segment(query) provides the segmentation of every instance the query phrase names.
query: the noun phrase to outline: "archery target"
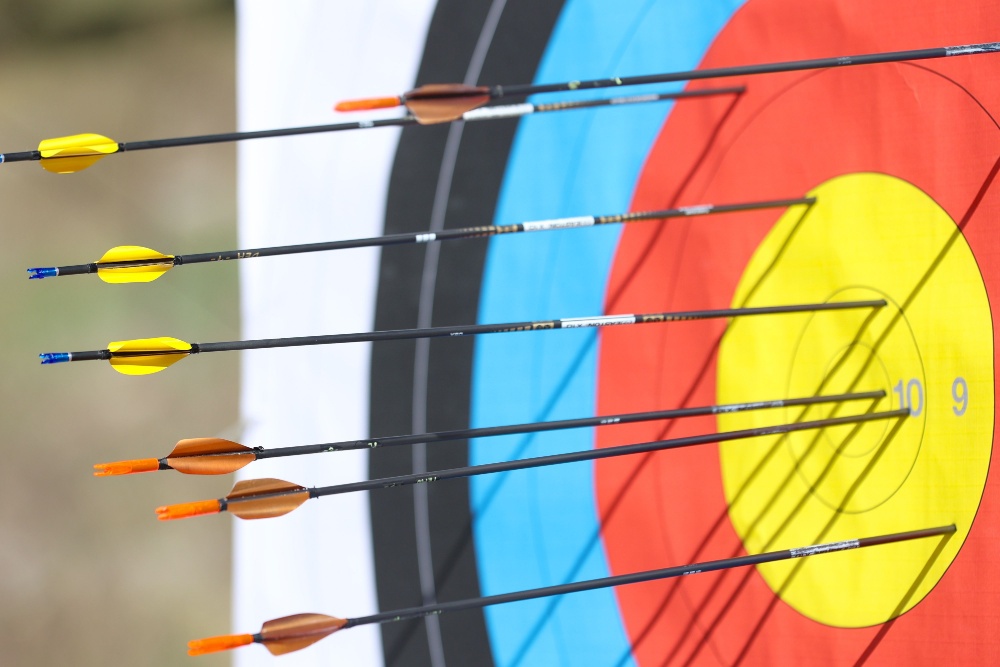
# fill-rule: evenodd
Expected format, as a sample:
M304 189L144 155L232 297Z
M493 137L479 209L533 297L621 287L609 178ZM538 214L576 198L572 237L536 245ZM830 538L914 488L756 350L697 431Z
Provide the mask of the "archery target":
M365 656L393 665L554 665L982 663L998 657L995 611L1000 585L990 554L997 509L988 468L994 428L995 345L989 301L997 293L996 186L1000 140L992 114L1000 105L990 76L995 56L695 83L691 88L744 84L746 92L678 103L549 114L513 122L408 128L378 176L386 233L816 194L816 205L678 220L383 250L376 271L376 305L357 330L706 308L788 299L887 298L879 317L902 318L854 341L855 313L736 324L706 321L595 331L560 331L372 346L367 400L371 436L541 420L811 393L824 376L886 390L883 402L849 409L885 409L903 400L922 408L890 441L908 447L881 451L894 424L866 425L843 446L844 431L827 430L812 451L809 436L704 448L372 493L370 499L373 584L361 584L362 572L305 562L293 583L264 577L253 556L242 555L240 599L276 599L290 589L321 606L270 605L270 616L306 611L340 614L349 584L366 588L384 610L738 555L775 540L812 542L832 516L831 540L890 529L889 515L907 521L955 521L961 531L949 540L820 557L794 574L777 567L700 576L385 625L377 648L366 634ZM677 0L438 0L430 18L415 84L469 79L473 83L545 82L988 41L1000 23L1000 11L990 6L775 0L688 2ZM351 458L349 473L377 477L737 428L739 422L699 419L438 445ZM278 403L292 419L318 424L301 442L336 433L334 413L357 410L328 391L361 356L300 365L284 384L274 381L275 365L248 364L248 412L256 420ZM338 210L328 201L364 191L361 181L327 192L357 170L336 146L308 171L308 188L290 171L268 215L253 196L278 169L252 152L255 178L244 182L252 233L286 213L287 200L311 200L311 213ZM809 488L810 520L777 530L793 510L760 511L770 495L743 489L755 456L774 450L772 475ZM868 559L901 562L862 605L815 600L835 579L845 597L864 583L850 578ZM957 231L946 260L931 276L932 305L906 304L906 261L926 271L929 249ZM250 272L249 290L273 297L246 310L266 312L301 287L301 274L281 283ZM865 467L890 455L899 465L850 495L845 513L833 511ZM320 290L308 329L327 328L326 314L356 276ZM816 234L807 249L784 254L774 247L790 227ZM278 443L288 432L281 421L254 425L262 444ZM755 288L777 254L781 288ZM949 518L936 497L917 492L946 478ZM884 214L889 203L922 219L893 222ZM741 418L786 421L800 415L778 411ZM306 386L323 387L322 400L300 401ZM843 476L823 475L823 461L846 465ZM265 617L238 612L241 631ZM348 636L325 641L331 660ZM371 134L348 140L361 156ZM249 530L241 527L240 550L250 553ZM251 527L265 541L284 545L271 532ZM860 233L868 240L859 250L846 245ZM305 240L327 233L323 218ZM326 533L313 521L298 532ZM951 456L957 441L969 457Z

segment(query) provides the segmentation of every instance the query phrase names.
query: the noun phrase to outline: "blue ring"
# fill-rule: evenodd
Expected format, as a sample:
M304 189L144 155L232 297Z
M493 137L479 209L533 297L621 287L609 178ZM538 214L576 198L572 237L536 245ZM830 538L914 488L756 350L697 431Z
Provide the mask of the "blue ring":
M668 103L527 117L520 122L500 194L494 225L574 215L615 213L627 210L646 157L672 106ZM471 479L470 491L481 588L486 595L609 576L597 513L592 462ZM713 39L744 2L737 0L692 3L681 0L624 0L615 3L567 0L535 79L538 83L696 68ZM606 283L621 228L612 227L499 237L491 242L484 271L478 322L501 322L595 315L603 312ZM596 331L584 329L478 338L473 369L472 426L483 426L593 415L596 399ZM600 590L485 609L493 656L497 665L635 665L614 591ZM497 438L470 443L470 463L477 464L593 448L593 432L586 430ZM589 97L607 97L607 91L594 91Z

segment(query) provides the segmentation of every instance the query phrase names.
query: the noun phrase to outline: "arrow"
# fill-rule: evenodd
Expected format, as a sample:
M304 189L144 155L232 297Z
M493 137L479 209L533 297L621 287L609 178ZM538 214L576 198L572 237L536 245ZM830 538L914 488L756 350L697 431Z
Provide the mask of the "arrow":
M184 474L211 475L231 473L244 467L254 460L321 453L449 441L463 439L528 433L709 415L764 409L785 408L837 402L884 398L885 391L878 391L673 409L501 426L475 428L347 441L270 449L252 448L221 438L201 438L180 440L166 457L113 462L94 465L94 476L124 475L173 469Z
M188 654L194 656L227 650L255 643L262 644L272 655L281 655L305 648L339 630L369 624L376 624L421 618L431 615L479 608L494 605L639 583L794 559L952 534L957 530L955 524L943 526L819 544L614 576L515 592L393 610L355 618L340 618L319 614L298 614L264 622L260 633L219 636L188 642Z
M41 364L91 360L108 360L116 371L126 375L144 375L159 372L191 354L210 352L395 340L563 329L590 328L617 325L628 325L725 318L770 314L781 314L882 307L887 304L885 300L867 300L692 311L618 315L493 324L478 324L271 339L201 343L189 343L175 338L165 337L111 342L107 349L77 352L40 353Z
M526 84L502 86L470 86L462 84L428 84L397 96L344 101L335 106L336 111L355 111L404 106L423 124L449 122L492 101L507 97L520 97L543 93L559 92L752 75L931 59L994 52L1000 51L1000 42L950 47L942 47L851 56L835 57L684 71L658 74L545 84Z
M906 417L910 414L908 408L890 411L879 412L693 436L581 451L517 460L390 477L324 487L308 488L289 482L273 478L239 481L225 498L164 506L155 509L159 520L171 520L218 513L226 511L242 519L272 518L288 514L310 499L339 494L404 486L489 474L586 461L752 438L757 437Z
M39 161L43 168L53 173L73 173L83 170L108 155L132 151L241 141L245 140L388 127L401 127L423 124L416 115L409 114L401 117L269 130L235 132L132 142L119 142L102 135L90 133L47 139L40 142L37 150L0 154L0 162ZM714 95L743 93L742 86L712 89L619 97L609 99L545 104L517 104L491 107L459 114L450 120L480 121L522 117L531 114L599 107L639 104L670 100L682 100Z
M673 218L711 215L732 212L814 204L816 198L806 197L719 205L705 204L653 211L622 213L598 216L582 216L534 221L505 225L492 225L451 229L428 233L402 233L370 238L344 240L306 244L182 255L167 255L142 246L119 246L111 249L95 263L55 267L28 268L29 279L96 273L106 283L149 282L158 278L174 267L191 264L357 248L433 242L484 237L506 234L575 228Z

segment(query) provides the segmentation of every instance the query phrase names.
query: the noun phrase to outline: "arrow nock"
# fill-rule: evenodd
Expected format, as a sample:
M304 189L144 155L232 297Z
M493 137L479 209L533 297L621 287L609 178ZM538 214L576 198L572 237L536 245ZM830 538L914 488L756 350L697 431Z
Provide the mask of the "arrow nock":
M115 476L158 471L160 467L158 459L141 459L139 460L130 460L107 463L94 464L94 476Z
M188 654L191 656L197 656L229 650L254 643L254 636L249 634L242 634L240 635L226 635L194 640L188 643Z
M59 270L55 267L38 267L36 268L31 268L27 269L29 275L29 279L41 279L49 277L54 277L59 275Z
M223 508L219 500L206 500L158 507L156 510L157 518L161 521L166 521L213 514L221 512Z
M350 112L372 110L384 108L393 108L404 104L404 98L398 97L389 97L367 98L342 101L338 103L333 107L336 112Z

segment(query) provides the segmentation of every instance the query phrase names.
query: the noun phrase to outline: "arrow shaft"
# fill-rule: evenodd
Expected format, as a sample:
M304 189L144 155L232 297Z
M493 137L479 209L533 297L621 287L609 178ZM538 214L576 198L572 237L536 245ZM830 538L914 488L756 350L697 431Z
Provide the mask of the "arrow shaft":
M11 152L0 154L0 164L7 162L16 162L36 160L42 159L39 151L33 150L34 151Z
M714 415L755 410L797 407L828 403L862 400L877 400L885 397L885 391L877 391L705 406L641 412L509 425L451 430L419 434L410 434L358 440L261 450L254 453L257 459L330 452L451 441L462 439L519 434L680 418Z
M764 74L910 61L914 61L984 53L1000 52L1000 42L932 48L859 55L812 59L684 71L661 74L611 78L538 85L534 84L495 86L490 89L490 96L495 99L512 96L526 96L532 94L638 85Z
M387 119L355 121L331 124L267 130L234 132L171 138L125 142L118 142L118 152L137 151L164 148L214 144L264 138L272 138L321 133L326 133L383 127L398 127L418 124L416 118L411 115ZM43 159L39 150L0 154L0 163Z
M435 614L479 608L494 605L651 581L762 564L848 550L889 544L952 534L956 531L956 525L951 525L820 544L691 564L527 590L478 598L433 604L390 611L348 619L345 628L374 623L381 623L418 618Z
M278 129L234 132L129 142L118 142L118 151L123 152L233 142L255 139L272 138L388 127L405 127L419 124L416 117L410 114L400 117ZM518 118L531 114L599 107L649 103L670 100L692 99L711 95L736 94L744 92L741 86L697 91L683 91L659 94L619 97L609 99L550 104L516 104L478 109L464 114L461 120L474 121L508 118ZM0 154L0 163L39 160L43 159L39 150Z
M86 264L60 266L53 269L29 269L29 277L33 278L40 277L48 277L74 275L84 275L97 273L99 269L130 268L149 266L173 266L183 263L176 258L127 260L107 262L94 262ZM43 272L42 276L37 274Z
M629 223L653 220L701 216L734 212L814 204L815 198L801 197L728 204L703 204L652 211L631 212L596 216L582 216L525 222L507 225L490 225L449 229L436 232L417 232L324 242L179 255L167 258L142 259L102 262L56 267L52 269L28 269L34 277L92 274L101 269L130 268L149 266L170 266L329 251L367 247L379 247L487 237L509 234Z
M192 344L192 353L349 343L490 334L563 329L593 328L611 326L674 322L774 314L784 314L866 308L880 308L887 304L882 300L859 301L727 309L712 309L708 310L646 314L610 315L593 317L491 324L463 325L286 338ZM141 356L141 353L125 353L130 356Z
M394 118L348 122L320 125L268 130L246 131L129 142L120 143L122 152L232 142L256 139L282 137L388 127L398 127L418 124L416 119L410 115Z
M450 469L425 473L404 475L325 487L315 487L308 490L311 498L331 495L411 485L490 474L639 454L774 435L876 421L902 418L910 415L908 409L897 410L746 429L595 449L524 459Z
M883 307L886 302L879 300L849 302L692 311L630 315L610 315L593 317L491 324L463 325L369 332L277 339L268 339L200 344L198 351L203 352L343 343L442 337L566 329L670 322L758 315L876 307Z
M583 216L526 222L507 225L488 225L427 232L402 233L375 237L221 252L181 255L175 257L177 265L337 250L407 244L414 244L487 237L508 234L626 223L662 219L699 216L731 212L814 204L816 198L791 198L786 199L718 205L710 204L652 211L596 216Z
M40 355L43 365L72 361L196 354L195 353L278 348L349 343L443 337L458 337L472 335L565 329L593 328L609 326L647 324L779 314L832 311L865 308L880 308L886 305L884 299L822 303L655 313L651 314L633 314L508 323L464 325L284 338L204 343L191 343L189 350L125 350L113 352L107 349L102 350L62 353L44 353Z
M597 216L583 216L526 222L507 225L489 225L443 230L436 232L423 232L403 233L374 237L220 252L183 255L177 256L175 261L177 265L316 252L367 247L375 247L488 237L507 234L617 224L671 218L699 216L732 212L815 204L815 198L807 197L718 205L710 204L652 211L625 213Z

